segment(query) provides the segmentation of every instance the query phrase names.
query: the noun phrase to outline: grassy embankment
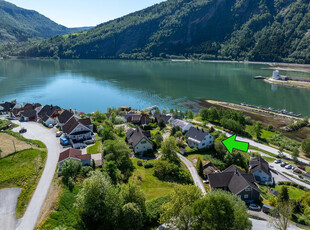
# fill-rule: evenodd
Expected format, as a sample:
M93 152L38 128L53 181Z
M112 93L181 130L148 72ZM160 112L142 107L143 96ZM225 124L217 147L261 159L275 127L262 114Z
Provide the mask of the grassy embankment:
M87 154L94 154L101 153L102 151L102 142L101 140L97 140L94 145L91 146L87 148Z
M153 168L149 168L147 169L142 166L137 166L137 162L140 160L135 158L136 159L132 159L133 164L135 167L135 169L132 176L130 177L129 181L133 182L139 185L145 194L146 198L147 201L161 196L166 195L172 192L177 183L174 183L162 181L153 175L154 174L154 170ZM152 160L148 162L155 162L155 160Z
M29 202L39 180L44 168L47 153L43 150L39 149L27 149L9 155L1 159L0 160L0 166L1 170L0 173L0 189L11 187L18 187L22 188L22 191L18 198L16 213L17 218L21 218Z

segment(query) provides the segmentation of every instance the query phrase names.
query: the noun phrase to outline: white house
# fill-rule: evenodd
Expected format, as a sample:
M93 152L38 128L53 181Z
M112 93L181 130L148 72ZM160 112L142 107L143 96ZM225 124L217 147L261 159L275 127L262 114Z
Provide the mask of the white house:
M179 127L181 128L183 133L189 131L190 128L194 126L190 123L186 121L178 119L174 119L171 123L172 127Z
M153 144L151 140L149 139L150 135L150 132L146 132L141 129L142 128L140 128L134 129L129 129L126 133L126 139L128 143L134 151L135 154L143 154L144 152L153 150Z
M274 70L276 71L273 71L273 74L272 79L275 80L276 80L280 79L280 75L278 70Z
M76 117L72 117L62 128L62 130L66 137L75 142L78 141L82 141L88 140L92 138L92 132L93 134L92 126L91 122L89 118L85 119L77 119Z
M58 122L56 120L47 115L45 115L41 118L43 123L47 126L52 125L54 125Z
M251 157L249 163L249 170L254 176L256 181L263 184L267 183L272 184L273 180L272 181L272 176L270 171L268 162L263 159L264 158L258 157Z
M211 135L206 131L205 130L194 127L191 127L186 134L186 140L188 145L192 148L196 148L200 149L207 148L211 147L213 145L214 139L212 135Z

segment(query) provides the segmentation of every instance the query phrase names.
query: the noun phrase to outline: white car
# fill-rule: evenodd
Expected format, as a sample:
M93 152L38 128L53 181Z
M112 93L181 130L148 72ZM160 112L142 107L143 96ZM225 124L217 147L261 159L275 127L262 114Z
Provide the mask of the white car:
M259 211L261 210L261 207L259 205L255 204L254 205L253 203L249 205L249 208L250 210Z
M61 131L57 132L56 133L56 137L59 137L64 133Z
M277 159L273 162L277 164L281 163L281 159Z
M284 167L287 169L292 169L292 165L288 164L288 165Z

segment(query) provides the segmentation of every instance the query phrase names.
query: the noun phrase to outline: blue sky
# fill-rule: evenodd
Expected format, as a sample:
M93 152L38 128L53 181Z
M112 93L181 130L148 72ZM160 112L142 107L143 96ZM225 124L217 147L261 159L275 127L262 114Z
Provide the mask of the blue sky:
M147 7L163 1L164 0L6 0L18 6L23 8L35 10L51 19L56 22L65 26L70 27L90 26L94 26L99 24L119 17L127 14Z

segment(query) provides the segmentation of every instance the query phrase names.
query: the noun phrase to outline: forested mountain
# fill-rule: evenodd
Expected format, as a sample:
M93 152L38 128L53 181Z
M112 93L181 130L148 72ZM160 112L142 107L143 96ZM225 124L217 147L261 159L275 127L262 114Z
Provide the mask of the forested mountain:
M67 28L54 22L51 20L35 11L23 9L16 6L15 5L2 0L0 0L0 44L11 42L17 42L26 41L30 38L37 38L35 37L47 38L58 34L62 34L71 33L77 31L81 31L81 28Z
M90 30L70 35L59 35L29 47L25 53L15 50L12 54L30 57L88 58L131 58L138 59L183 57L188 58L269 61L282 61L289 62L310 63L309 53L310 49L310 4L308 0L170 0L115 20L100 25Z

